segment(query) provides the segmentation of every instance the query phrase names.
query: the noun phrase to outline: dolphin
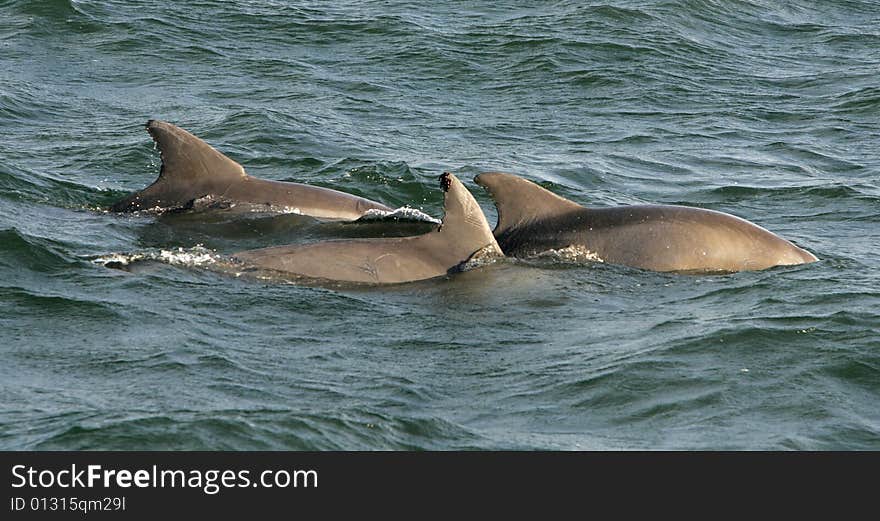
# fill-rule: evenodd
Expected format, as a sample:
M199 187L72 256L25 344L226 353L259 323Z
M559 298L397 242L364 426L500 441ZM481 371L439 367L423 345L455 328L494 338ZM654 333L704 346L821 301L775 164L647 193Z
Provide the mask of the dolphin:
M335 240L302 245L291 245L244 251L232 254L232 259L250 268L272 271L297 278L372 284L402 283L447 275L461 270L468 261L480 263L504 256L480 207L466 187L453 174L445 173L440 176L441 186L445 192L445 215L440 225L434 230L422 235L408 237Z
M760 270L779 265L793 265L818 261L817 257L759 226L738 217L717 211L674 205L637 205L606 208L587 208L559 196L527 180L511 174L491 172L478 175L474 181L489 191L498 209L498 221L493 233L505 254L514 257L528 257L554 250L562 250L594 260L662 272L733 272L749 270Z
M148 187L132 194L112 205L111 212L131 212L143 210L168 210L218 206L240 205L245 207L302 214L320 219L335 220L357 220L369 210L392 211L386 205L360 197L326 188L297 183L259 179L248 175L242 166L190 133L168 122L150 119L145 126L160 151L162 163L158 179Z

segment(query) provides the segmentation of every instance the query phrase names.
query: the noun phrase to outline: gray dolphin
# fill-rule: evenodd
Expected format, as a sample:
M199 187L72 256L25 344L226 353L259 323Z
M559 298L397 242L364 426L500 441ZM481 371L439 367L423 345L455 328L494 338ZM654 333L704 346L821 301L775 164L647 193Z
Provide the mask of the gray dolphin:
M326 188L296 183L258 179L248 175L242 166L190 133L172 124L157 120L149 120L145 126L159 149L162 163L158 179L151 185L115 203L110 209L115 212L128 212L157 209L162 210L188 208L201 201L207 205L223 205L236 204L306 215L322 219L357 220L369 209L392 211L387 206L361 197Z
M481 209L471 194L456 177L448 172L440 176L441 185L445 193L445 217L437 229L425 234L413 237L337 240L301 245L292 245L245 251L233 254L232 258L250 267L277 272L300 278L375 284L410 282L441 276L460 270L465 262L486 260L503 256Z
M516 175L494 172L479 174L474 180L489 191L498 208L498 223L493 233L506 256L527 257L549 251L570 249L570 253L605 262L658 271L697 272L759 270L775 266L807 263L819 260L813 254L746 220L719 211L672 205L638 205L591 209L578 205Z

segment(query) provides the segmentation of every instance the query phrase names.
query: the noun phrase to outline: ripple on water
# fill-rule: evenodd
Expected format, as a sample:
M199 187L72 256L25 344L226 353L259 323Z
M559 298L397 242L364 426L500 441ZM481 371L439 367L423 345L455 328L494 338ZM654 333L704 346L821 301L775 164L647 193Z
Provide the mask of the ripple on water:
M36 450L93 450L99 448L107 450L122 449L136 444L142 450L425 450L449 444L461 448L472 448L480 441L480 437L453 423L435 418L399 417L384 413L349 410L323 411L316 413L299 413L291 411L257 410L218 410L207 412L174 411L163 415L151 415L144 413L112 414L109 419L87 418L70 427L56 427L55 431L33 445ZM64 424L69 423L69 418L54 418Z

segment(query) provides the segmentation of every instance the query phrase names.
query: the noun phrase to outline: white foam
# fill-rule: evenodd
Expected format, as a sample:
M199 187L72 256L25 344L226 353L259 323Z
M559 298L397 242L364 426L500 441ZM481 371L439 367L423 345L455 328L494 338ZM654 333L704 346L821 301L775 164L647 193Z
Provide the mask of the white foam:
M462 271L468 271L497 262L505 257L500 251L494 242L478 250L465 262L458 267Z
M213 251L205 248L201 244L191 248L179 248L171 250L153 250L130 253L114 253L98 257L92 260L93 263L109 267L118 266L127 266L135 262L154 260L177 266L200 267L213 264L220 260L220 256Z
M567 247L559 249L552 249L539 253L533 257L537 259L548 260L556 262L575 263L605 262L597 253L592 251L581 245L572 245Z
M393 220L400 220L420 222L427 222L435 224L440 224L441 220L435 218L417 209L407 206L403 206L392 211L388 211L377 209L369 209L357 220L362 221Z
M217 256L211 251L200 245L195 247L190 249L185 249L181 247L176 250L162 250L159 252L158 259L173 265L202 266L216 262Z

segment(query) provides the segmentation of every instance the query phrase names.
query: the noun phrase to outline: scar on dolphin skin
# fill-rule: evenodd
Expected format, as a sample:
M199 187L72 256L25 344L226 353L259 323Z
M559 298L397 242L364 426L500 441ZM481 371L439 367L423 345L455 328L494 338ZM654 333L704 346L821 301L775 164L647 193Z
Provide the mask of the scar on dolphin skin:
M253 205L267 211L293 209L297 213L321 219L355 221L373 209L392 213L392 209L380 203L332 189L304 184L260 179L248 175L243 167L199 138L179 127L161 120L148 120L146 128L159 150L162 162L159 176L153 184L122 199L111 206L112 212L160 211L196 208L195 201L208 201L215 205Z
M519 176L497 172L489 172L476 176L475 181L490 192L498 211L498 221L493 233L505 255L516 257L533 257L549 251L563 251L571 247L586 251L607 263L618 264L662 272L672 271L697 273L760 270L779 265L794 265L818 261L815 255L755 224L735 216L718 211L674 205L633 205L605 208L587 208L557 195Z

